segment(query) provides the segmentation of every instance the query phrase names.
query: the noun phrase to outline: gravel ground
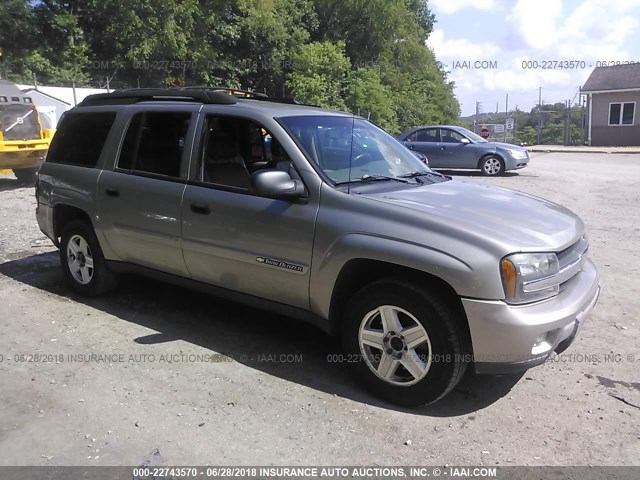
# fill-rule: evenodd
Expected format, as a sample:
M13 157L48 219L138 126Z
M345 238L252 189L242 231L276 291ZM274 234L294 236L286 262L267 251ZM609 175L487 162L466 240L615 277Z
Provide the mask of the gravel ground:
M527 191L564 204L584 218L590 234L592 256L601 271L602 295L578 340L563 356L522 374L497 377L467 376L448 398L429 408L406 410L377 401L355 385L344 366L326 360L339 351L336 342L308 325L155 282L126 277L117 291L95 301L74 297L64 288L57 252L39 231L35 222L33 189L20 187L10 174L0 178L0 465L137 465L148 459L156 447L167 464L270 465L640 465L640 356L638 226L640 215L640 155L534 154L529 168L501 178L487 179L471 173L456 176ZM38 353L42 358L19 357Z

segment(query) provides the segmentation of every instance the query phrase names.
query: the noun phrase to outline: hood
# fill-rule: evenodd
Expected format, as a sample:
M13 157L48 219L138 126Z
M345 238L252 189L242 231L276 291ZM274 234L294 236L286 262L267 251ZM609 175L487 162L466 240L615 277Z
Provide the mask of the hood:
M365 197L416 211L425 222L454 225L461 231L461 235L479 236L485 240L496 242L509 252L526 251L560 251L575 242L584 233L584 225L581 219L567 208L544 199L521 192L505 188L454 179L453 180L411 189L380 193L361 193Z
M527 149L523 147L518 145L505 143L501 142L490 141L486 143L480 143L479 145L489 146L498 149L498 148L503 149L510 149L523 151L527 151Z

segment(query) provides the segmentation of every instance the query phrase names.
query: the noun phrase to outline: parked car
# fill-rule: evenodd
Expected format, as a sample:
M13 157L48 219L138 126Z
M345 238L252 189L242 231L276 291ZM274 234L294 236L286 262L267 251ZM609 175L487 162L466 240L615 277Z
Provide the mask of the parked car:
M480 169L484 175L494 176L502 174L507 171L520 169L526 167L529 161L528 151L520 146L497 142L491 142L462 127L454 126L425 126L412 129L398 136L397 139L404 143L407 148L420 152L429 157L429 164L431 168L449 169Z
M142 89L90 96L64 116L36 181L37 224L60 250L61 265L68 287L83 295L95 296L116 285L119 273L135 273L168 281L301 319L341 338L345 353L332 359L350 364L359 380L384 399L404 405L428 404L441 398L456 385L469 365L479 373L503 373L531 368L570 346L598 298L599 282L595 265L587 258L588 244L583 221L564 207L524 193L458 180L432 171L391 136L363 118L322 109L255 98L235 98L220 92Z

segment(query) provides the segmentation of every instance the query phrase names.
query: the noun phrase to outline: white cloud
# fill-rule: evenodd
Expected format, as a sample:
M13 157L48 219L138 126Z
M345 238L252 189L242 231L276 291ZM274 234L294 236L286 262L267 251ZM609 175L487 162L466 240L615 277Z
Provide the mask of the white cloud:
M626 39L640 27L640 23L637 18L639 16L640 0L588 0L575 9L562 25L558 37L558 48L560 54L577 56L582 59L605 60L626 60L630 59L625 46Z
M535 2L528 0L518 0L506 18L512 29L511 35L519 38L531 58L561 60L619 60L628 59L628 52L624 49L625 41L640 25L638 20L640 0L586 0L565 18L561 0L539 0Z
M500 51L500 47L496 44L491 42L472 42L465 39L446 39L442 29L437 29L432 32L427 41L427 45L435 52L439 61L452 60L461 60L492 59Z
M481 10L492 10L495 6L495 0L430 0L429 4L437 13L452 14L467 8L473 8Z
M547 48L556 43L558 35L556 21L562 17L562 4L561 0L540 0L536 1L526 0L519 0L506 18L507 22L511 24L515 35L521 38L526 46L534 48Z
M449 66L450 78L456 85L456 93L464 103L471 105L477 100L503 101L505 93L509 93L510 97L526 99L532 106L537 100L537 89L542 86L544 99L548 101L561 101L572 98L598 62L622 60L640 61L640 48L631 41L640 34L640 0L585 0L575 8L562 0L518 0L501 19L498 15L485 21L487 30L491 32L493 22L507 21L508 30L504 35L488 37L492 40L473 41L468 38L448 38L442 28L432 32L427 44L435 53L438 59ZM527 60L537 61L540 65L543 61L584 60L584 68L562 69L523 68L523 62ZM451 69L453 61L498 60L498 69ZM460 2L451 2L450 10L459 7ZM446 2L437 1L431 3L442 4ZM479 0L477 5L485 5Z

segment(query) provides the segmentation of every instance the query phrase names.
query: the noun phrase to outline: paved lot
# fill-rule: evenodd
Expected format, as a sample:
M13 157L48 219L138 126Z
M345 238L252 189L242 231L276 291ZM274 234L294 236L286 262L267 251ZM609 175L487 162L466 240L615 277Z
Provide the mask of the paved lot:
M102 299L90 300L72 297L63 285L57 254L35 225L33 189L19 187L11 175L0 178L0 464L64 465L69 464L122 465L142 463L156 447L167 464L243 464L448 465L465 464L504 465L640 465L640 294L639 227L640 209L640 155L558 154L534 154L530 168L502 178L486 179L471 173L457 177L515 188L540 195L568 206L584 218L590 232L591 254L601 271L602 296L576 344L555 361L516 376L480 377L469 375L443 402L427 408L406 411L378 401L354 385L344 366L326 360L339 350L335 341L311 327L245 307L202 296L170 286L135 278L124 279L119 290ZM44 358L20 358L20 354L45 354Z

